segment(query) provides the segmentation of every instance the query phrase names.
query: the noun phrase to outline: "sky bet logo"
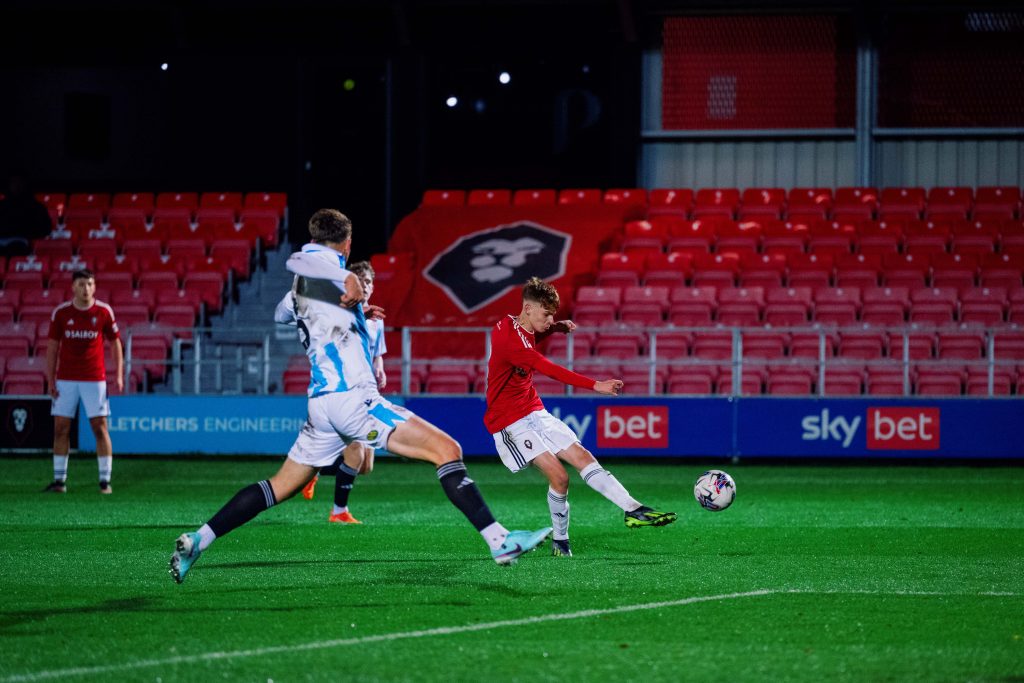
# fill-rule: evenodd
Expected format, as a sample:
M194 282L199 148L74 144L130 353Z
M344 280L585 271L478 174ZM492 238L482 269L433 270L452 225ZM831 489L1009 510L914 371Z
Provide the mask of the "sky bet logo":
M866 428L866 449L871 450L937 450L940 446L940 410L935 408L883 407L869 407L867 411ZM839 441L845 449L851 445L862 421L860 416L849 418L841 415L833 416L826 407L819 415L806 415L800 423L803 430L802 439L806 441Z

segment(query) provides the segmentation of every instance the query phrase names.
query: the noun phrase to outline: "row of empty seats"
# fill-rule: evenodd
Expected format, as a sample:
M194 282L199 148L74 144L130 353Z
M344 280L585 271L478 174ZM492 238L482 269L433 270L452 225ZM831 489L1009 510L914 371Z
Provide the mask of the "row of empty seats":
M999 286L1012 290L1024 284L1024 253L978 254L959 254L935 253L927 255L892 254L734 254L695 254L680 252L641 255L610 252L601 256L595 282L602 286L698 286L812 286L847 286L954 287L960 290L978 286Z
M788 192L782 188L706 188L695 191L688 188L661 188L648 191L642 188L618 188L605 191L595 188L561 189L526 189L429 190L423 195L422 206L531 206L621 204L644 207L648 216L668 214L689 218L716 216L731 218L763 217L782 218L902 218L942 217L1010 219L1020 217L1021 199L1020 188L1014 187L964 187L934 187L929 190L919 187L893 187L881 189L870 187L839 187L835 192L830 188L797 187Z
M62 217L80 211L99 211L102 216L107 217L110 211L120 209L138 209L151 218L158 209L185 209L194 214L201 209L229 209L236 215L240 215L244 209L256 209L269 210L283 218L287 207L287 197L285 193L273 192L252 192L246 193L234 192L161 192L76 193L42 192L35 195L37 200Z
M618 324L640 327L683 326L705 326L714 323L731 326L749 326L763 324L778 326L799 326L814 322L825 325L847 325L858 322L880 325L901 325L907 322L939 326L957 322L983 326L997 326L1010 323L1024 324L1024 287L956 287L848 286L834 287L828 285L787 287L778 285L733 287L730 282L727 286L668 287L664 286L630 286L624 287L584 286L577 290L573 318L580 326L597 327Z
M1024 253L1024 221L987 219L918 220L866 220L848 221L816 219L804 221L769 219L750 219L741 221L719 218L689 220L673 216L662 216L646 220L628 221L624 228L619 251L627 255L644 255L661 252L710 253L750 253L783 254L808 252L818 254L900 254L927 256L933 253L986 254L997 252Z

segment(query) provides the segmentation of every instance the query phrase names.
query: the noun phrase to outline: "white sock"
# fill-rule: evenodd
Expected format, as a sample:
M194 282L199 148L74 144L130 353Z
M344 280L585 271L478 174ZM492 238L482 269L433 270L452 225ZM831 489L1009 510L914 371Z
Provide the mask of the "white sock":
M568 533L570 506L567 501L567 493L561 494L549 487L547 499L552 522L553 532L553 539L558 540L568 540Z
M496 521L479 531L491 550L496 550L500 548L504 542L508 534L508 530L498 522Z
M333 505L333 509L332 514L337 515L348 511L348 507L346 506L340 507L336 505Z
M99 480L109 482L111 481L112 463L112 456L97 456Z
M633 511L642 505L632 497L618 481L615 477L601 467L599 463L595 462L580 471L580 475L587 484L624 511Z
M216 535L209 526L208 524L205 524L196 531L200 536L200 542L199 547L200 551L204 551L215 540Z
M67 477L67 471L69 458L69 454L61 455L53 454L53 462L54 480L60 482L65 482Z

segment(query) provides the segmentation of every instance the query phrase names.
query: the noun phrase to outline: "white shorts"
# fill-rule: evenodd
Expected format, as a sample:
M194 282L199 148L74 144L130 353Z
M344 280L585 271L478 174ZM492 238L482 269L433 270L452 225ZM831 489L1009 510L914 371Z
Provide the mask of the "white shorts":
M56 384L58 392L57 398L52 401L51 410L51 415L71 418L75 417L80 400L84 406L85 413L88 418L103 417L109 416L110 412L107 394L107 385L105 381L85 381L63 380L57 379Z
M356 388L348 391L325 394L309 399L307 420L288 454L289 458L300 464L316 467L325 467L333 464L347 444L356 441L377 449L386 448L388 438L397 425L413 417L412 412L381 397L375 388Z
M570 447L579 440L575 433L560 420L551 415L546 409L534 412L510 425L493 436L498 454L505 466L513 472L523 469L535 458L545 452L556 454Z

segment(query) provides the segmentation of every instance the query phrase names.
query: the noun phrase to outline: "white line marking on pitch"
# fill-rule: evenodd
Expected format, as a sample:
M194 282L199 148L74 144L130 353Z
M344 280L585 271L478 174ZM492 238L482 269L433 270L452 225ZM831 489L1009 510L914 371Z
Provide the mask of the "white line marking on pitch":
M548 622L568 620L726 600L780 594L805 594L828 595L846 594L916 596L968 595L953 593L917 591L884 591L850 590L822 591L807 589L763 589L754 591L705 596L696 596L676 600L637 604L610 608L585 610L569 613L558 613L515 619L350 638L222 652L214 652L91 667L79 667L20 674L0 678L0 683L24 683L80 675L101 674L152 667L263 656L276 653L297 652L380 642L384 642L481 631ZM1019 594L1008 592L982 592L969 595L1015 597Z

